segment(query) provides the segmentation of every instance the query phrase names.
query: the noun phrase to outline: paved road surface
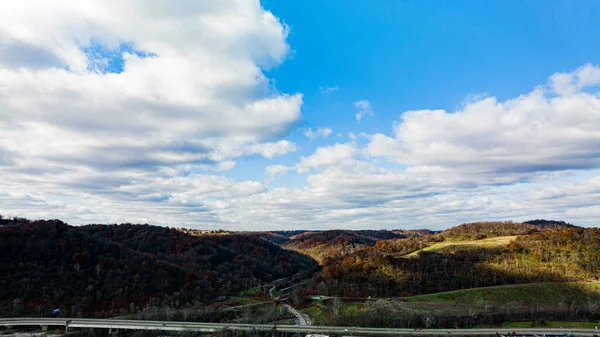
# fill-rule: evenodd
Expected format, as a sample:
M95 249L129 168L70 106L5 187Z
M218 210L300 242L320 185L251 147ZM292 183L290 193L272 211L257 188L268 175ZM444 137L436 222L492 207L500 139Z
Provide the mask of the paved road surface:
M273 286L273 287L269 289L268 293L271 299L277 299L280 297L275 297L273 293L273 292L276 288L276 286Z
M518 334L526 334L549 335L566 334L576 336L591 336L600 334L600 331L591 329L540 329L536 328L518 329L426 329L422 330L404 329L346 327L332 326L301 326L264 324L260 325L248 324L233 324L189 322L143 321L116 319L70 319L69 327L76 328L102 328L144 330L189 331L216 332L226 330L249 331L270 331L293 332L303 334L350 334L356 336L365 336L370 334L385 335L422 335L426 336L439 335L469 335L490 336L499 333L509 334L514 331ZM0 326L64 326L67 319L61 318L6 318L0 320Z
M309 325L306 319L303 314L298 311L290 305L288 304L283 304L283 306L287 308L288 311L296 317L300 326L304 326Z

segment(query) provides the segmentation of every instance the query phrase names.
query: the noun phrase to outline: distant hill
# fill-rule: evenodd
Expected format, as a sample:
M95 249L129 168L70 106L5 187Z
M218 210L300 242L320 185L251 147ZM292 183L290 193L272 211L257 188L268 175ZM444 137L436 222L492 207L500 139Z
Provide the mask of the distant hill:
M434 231L426 229L410 229L408 230L392 230L394 233L402 236L408 238L415 238L422 237L442 232L440 230Z
M355 231L349 230L330 230L321 232L307 232L296 235L283 245L284 248L300 252L310 256L321 263L325 262L326 259L334 258L347 255L369 246L374 246L378 241L399 238L405 238L406 236L397 232L386 230L359 230Z
M319 268L316 262L298 253L285 250L260 238L243 235L220 235L192 236L175 229L145 225L94 225L74 227L57 220L49 221L37 221L2 219L0 223L0 315L5 317L25 315L46 316L55 308L61 308L61 315L92 317L111 316L123 311L134 311L143 306L152 298L172 307L210 301L221 295L231 294L284 277L303 279Z
M240 232L243 234L257 236L261 238L271 242L278 245L282 245L286 243L291 240L291 238L297 235L308 232L305 230L293 230L289 231L271 231L249 232Z

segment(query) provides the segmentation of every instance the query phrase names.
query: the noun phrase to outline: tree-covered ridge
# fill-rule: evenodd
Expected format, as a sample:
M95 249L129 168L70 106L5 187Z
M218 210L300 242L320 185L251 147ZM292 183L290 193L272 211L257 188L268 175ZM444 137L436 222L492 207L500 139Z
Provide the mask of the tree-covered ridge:
M444 231L439 234L444 240L476 240L503 236L526 235L545 230L572 227L572 226L564 222L541 220L536 220L523 223L515 223L511 221L497 222L479 222L463 224L451 228Z
M46 315L53 309L59 307L72 315L105 316L118 312L122 308L133 309L141 307L151 298L159 298L173 306L203 303L219 296L233 293L283 277L305 277L318 269L318 265L308 257L285 250L261 239L242 235L206 236L190 236L178 230L146 225L92 225L81 227L72 227L60 221L9 222L4 220L0 229L0 314L6 316L31 314Z

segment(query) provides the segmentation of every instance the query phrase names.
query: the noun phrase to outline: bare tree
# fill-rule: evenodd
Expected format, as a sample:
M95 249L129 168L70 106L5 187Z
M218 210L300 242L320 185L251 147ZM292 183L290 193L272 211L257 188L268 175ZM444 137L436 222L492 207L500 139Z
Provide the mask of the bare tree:
M102 266L99 262L95 267L95 269L98 279L99 277L99 276L102 270Z

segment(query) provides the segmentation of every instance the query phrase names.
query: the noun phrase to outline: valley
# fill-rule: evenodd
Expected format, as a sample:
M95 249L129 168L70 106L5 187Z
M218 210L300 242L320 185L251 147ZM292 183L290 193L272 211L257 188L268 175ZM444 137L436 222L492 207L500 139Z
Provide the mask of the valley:
M5 220L0 229L0 289L0 307L4 317L72 317L244 324L266 324L441 329L564 326L588 328L600 319L600 231L596 228L582 228L554 221L530 223L486 222L460 225L444 231L299 231L274 233L262 232L205 232L129 224L73 227L59 221L31 221L24 219ZM60 308L59 314L52 315L53 308Z

